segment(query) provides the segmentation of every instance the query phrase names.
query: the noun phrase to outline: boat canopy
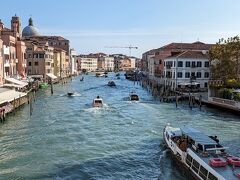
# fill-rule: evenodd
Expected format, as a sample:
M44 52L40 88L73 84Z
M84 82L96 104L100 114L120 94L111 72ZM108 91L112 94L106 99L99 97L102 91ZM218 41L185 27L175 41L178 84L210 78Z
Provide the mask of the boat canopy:
M55 74L47 73L49 74L45 74L52 79L57 79L57 76L53 75Z
M217 145L217 143L212 139L206 135L199 131L191 127L185 127L181 128L183 134L186 135L199 144L204 145Z

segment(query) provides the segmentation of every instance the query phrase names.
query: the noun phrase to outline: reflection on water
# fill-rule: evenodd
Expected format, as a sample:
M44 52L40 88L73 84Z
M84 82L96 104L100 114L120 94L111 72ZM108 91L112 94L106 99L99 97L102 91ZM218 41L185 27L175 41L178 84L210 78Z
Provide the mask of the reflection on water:
M33 115L29 117L29 105L25 106L10 116L5 124L1 125L0 140L1 151L0 154L0 179L168 179L186 179L171 159L168 150L163 146L162 131L167 121L176 126L191 125L210 135L218 135L219 139L223 141L224 145L228 146L233 154L240 155L239 151L240 143L240 124L239 117L211 109L203 108L201 111L197 108L190 110L187 105L182 104L176 109L174 104L161 103L153 99L150 94L138 85L126 80L122 76L120 80L116 80L116 89L106 86L107 82L113 79L114 74L109 74L109 78L97 78L92 75L85 76L84 81L80 82L80 77L75 77L71 83L63 85L59 84L54 86L54 92L53 96L48 88L37 93L37 99L33 106ZM97 95L101 96L105 104L103 108L92 108L92 101ZM134 90L140 97L140 102L132 102L128 101L129 93ZM70 98L66 95L70 89L79 95Z

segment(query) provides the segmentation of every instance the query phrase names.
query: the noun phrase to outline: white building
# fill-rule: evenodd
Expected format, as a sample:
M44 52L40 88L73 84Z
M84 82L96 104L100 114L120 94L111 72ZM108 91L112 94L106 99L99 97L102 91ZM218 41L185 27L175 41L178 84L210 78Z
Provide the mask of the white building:
M188 85L191 86L191 85L195 85L199 88L207 88L208 86L208 82L210 74L209 64L208 53L207 51L185 51L177 55L168 57L169 58L164 59L164 84L170 86L172 90Z
M92 71L96 71L96 70L98 67L98 58L96 57L81 57L81 62L79 63L81 63L80 67L81 65L81 70Z
M131 61L131 68L134 69L136 68L136 58L134 57L129 57L129 58Z
M73 74L77 73L77 53L74 49L70 49L70 60L71 64L70 62L70 68L71 74Z
M102 58L102 68L107 71L114 71L114 57L109 56L105 56L103 57Z

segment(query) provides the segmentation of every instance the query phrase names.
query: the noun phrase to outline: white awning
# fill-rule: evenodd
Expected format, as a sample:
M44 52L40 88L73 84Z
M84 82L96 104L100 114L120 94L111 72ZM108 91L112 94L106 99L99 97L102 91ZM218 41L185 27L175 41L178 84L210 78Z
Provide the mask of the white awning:
M10 84L4 84L1 86L5 87L9 87L22 88L24 87L24 85Z
M191 83L183 82L182 82L177 85L186 86L191 85Z
M21 85L23 87L28 85L28 83L24 82L21 81L13 78L5 78L5 81L7 81L14 84Z
M192 82L192 85L199 85L201 83L196 82Z
M45 74L52 79L57 79L57 78L54 74L48 73L49 74Z

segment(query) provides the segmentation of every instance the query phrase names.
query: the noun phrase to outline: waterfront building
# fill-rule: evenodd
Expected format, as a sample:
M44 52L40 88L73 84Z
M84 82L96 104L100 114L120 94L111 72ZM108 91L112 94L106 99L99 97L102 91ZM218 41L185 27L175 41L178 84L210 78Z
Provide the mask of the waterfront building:
M101 69L105 71L114 71L114 58L113 56L109 56L105 55L106 56L99 57L98 60L98 69Z
M71 60L70 66L71 66L70 70L71 72L69 73L73 74L77 74L78 73L77 64L77 53L74 49L70 49L70 62Z
M190 43L172 43L164 46L157 49L153 49L144 53L142 56L142 70L144 73L151 81L156 82L159 84L164 84L163 77L164 79L164 62L167 57L170 57L175 55L181 52L190 51L204 51L208 52L209 50L212 46L212 44L207 44L197 41L198 42Z
M4 84L3 83L3 57L4 53L3 46L3 42L1 38L1 34L0 36L0 85Z
M78 55L78 60L79 60L81 65L80 66L82 71L96 71L98 67L98 58L94 56L90 55L80 55L79 57Z
M9 53L4 53L4 60L3 65L4 63L3 73L3 79L5 78L4 77L15 76L17 77L19 75L23 78L25 77L26 67L26 63L25 52L26 48L25 44L21 39L21 25L20 18L16 15L12 17L11 24L11 29L4 27L4 25L0 20L0 28L1 38L3 42L5 49L9 49Z
M171 90L175 90L176 88L180 88L182 87L195 85L198 89L199 88L207 90L209 77L210 75L209 62L208 55L207 51L185 51L178 54L176 54L164 59L164 85L170 86Z
M74 64L76 63L72 63L71 64L70 59L74 61L75 61L73 57L74 56L73 54L71 58L70 55L70 41L60 36L41 36L37 28L33 25L33 21L30 17L28 26L26 26L23 30L23 31L22 35L25 42L34 42L35 44L39 42L43 42L49 44L46 46L50 46L54 48L57 56L55 60L57 63L57 59L59 59L60 58L62 63L60 67L60 63L59 66L60 68L58 73L57 66L55 69L52 73L59 74L59 77L63 76L68 76L73 73L75 65ZM60 49L64 50L61 52L59 52ZM43 69L45 69L45 67L40 68ZM62 57L66 58L64 59L64 61ZM58 56L57 53L60 53ZM31 60L32 59L28 60L31 61ZM33 68L28 68L31 69Z
M53 74L58 77L63 78L61 77L66 77L66 56L65 58L66 54L66 51L62 49L58 48L54 48L54 72Z
M54 72L54 48L50 46L49 46L48 42L43 42L27 42L27 48L26 52L27 60L27 74L30 75L41 75L45 78L47 78L47 76L52 76Z
M115 54L111 56L115 57L114 58L114 64L115 70L125 71L135 69L135 66L136 58L132 57L131 58L125 55L119 54Z

